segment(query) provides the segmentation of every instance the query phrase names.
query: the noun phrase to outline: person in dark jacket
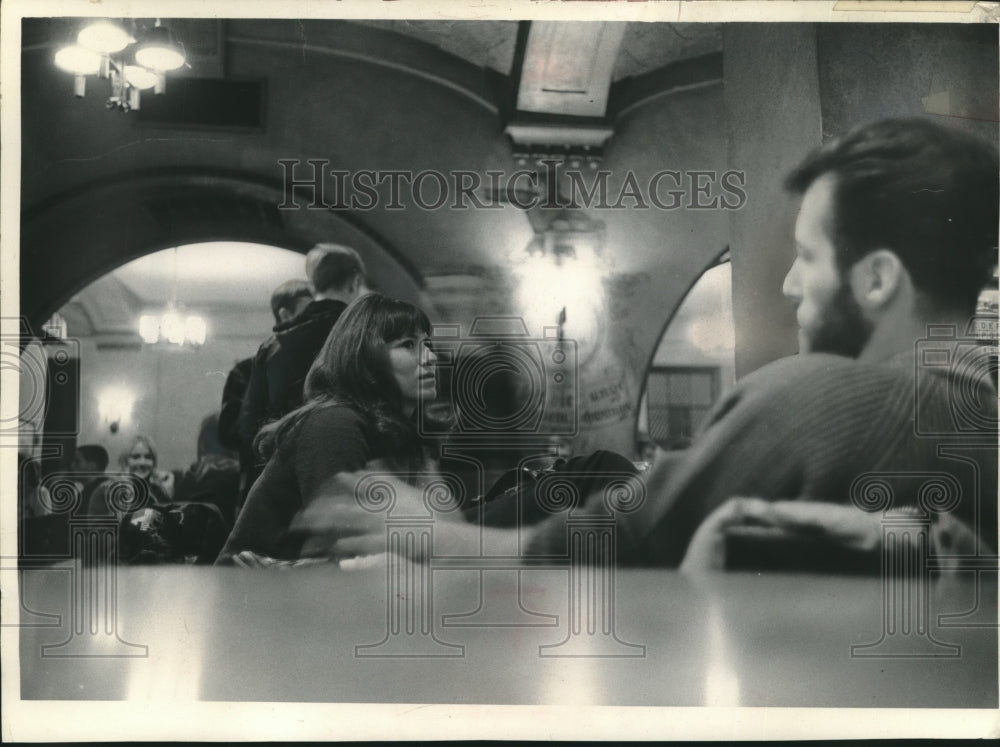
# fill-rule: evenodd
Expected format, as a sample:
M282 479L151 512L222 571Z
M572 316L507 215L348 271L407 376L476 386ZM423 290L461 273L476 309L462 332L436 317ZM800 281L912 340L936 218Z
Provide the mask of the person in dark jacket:
M228 374L223 390L221 407L218 419L218 440L221 445L238 453L240 464L240 490L236 510L238 510L249 489L253 468L252 443L243 439L240 433L239 424L241 410L252 372L254 357L252 356L237 362ZM293 279L280 284L271 294L270 303L275 322L275 329L279 326L290 322L303 311L313 299L311 287L305 280Z
M254 359L239 418L239 432L243 443L252 444L263 424L278 419L302 405L305 377L332 328L349 302L360 295L364 285L365 268L360 256L351 248L335 244L319 244L310 251L307 266L314 299L295 318L275 326L272 337L263 343Z

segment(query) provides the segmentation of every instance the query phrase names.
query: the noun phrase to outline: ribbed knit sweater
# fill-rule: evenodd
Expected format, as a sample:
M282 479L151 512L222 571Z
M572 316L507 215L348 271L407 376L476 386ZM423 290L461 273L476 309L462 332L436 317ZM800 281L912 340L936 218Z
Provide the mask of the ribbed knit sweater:
M962 490L952 514L975 527L990 547L996 548L997 500L997 395L982 366L950 367L931 365L915 370L913 354L900 355L881 363L864 363L833 355L809 354L778 360L743 378L714 408L705 427L690 449L654 468L645 481L647 496L637 512L617 516L619 563L652 566L678 566L697 526L727 499L737 496L850 503L851 487L856 479L876 475L892 490L895 507L916 504L920 484L928 473L943 472L953 477ZM563 554L565 546L566 521L555 516L537 529L528 545L530 554ZM600 513L603 495L589 498L585 510ZM983 428L994 423L992 436Z

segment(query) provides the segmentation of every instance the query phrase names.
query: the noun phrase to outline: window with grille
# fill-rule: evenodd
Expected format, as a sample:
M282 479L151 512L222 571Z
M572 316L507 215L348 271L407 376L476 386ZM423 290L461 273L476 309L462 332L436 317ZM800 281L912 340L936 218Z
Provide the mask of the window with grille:
M657 366L650 370L647 385L647 396L649 437L663 449L672 450L686 448L700 427L719 393L720 385L720 370L716 367Z

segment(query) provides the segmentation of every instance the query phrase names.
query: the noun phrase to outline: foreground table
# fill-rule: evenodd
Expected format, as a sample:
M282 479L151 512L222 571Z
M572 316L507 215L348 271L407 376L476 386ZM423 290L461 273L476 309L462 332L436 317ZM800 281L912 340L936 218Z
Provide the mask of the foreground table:
M928 628L922 630L891 604L880 579L776 574L719 574L696 580L668 571L629 570L616 572L610 598L568 589L568 572L549 570L435 570L432 590L416 586L427 574L411 573L410 586L388 585L385 568L347 571L329 565L283 571L181 567L113 568L113 580L78 578L70 567L21 571L20 685L22 699L267 701L429 703L915 707L997 707L996 576L987 574L978 587L970 573L934 582L926 599Z

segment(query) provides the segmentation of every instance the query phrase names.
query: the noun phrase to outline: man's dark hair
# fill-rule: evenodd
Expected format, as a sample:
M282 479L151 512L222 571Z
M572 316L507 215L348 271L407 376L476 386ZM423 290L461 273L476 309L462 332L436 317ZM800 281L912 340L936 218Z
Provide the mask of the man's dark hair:
M280 285L272 292L270 300L271 307L276 323L281 321L278 310L283 309L293 310L298 299L312 296L308 283L306 281L297 279L286 281Z
M833 177L834 212L830 230L839 269L843 272L871 251L884 248L895 252L909 273L916 288L933 307L972 312L997 260L998 226L998 160L996 148L973 137L923 118L885 120L859 127L817 149L786 179L787 188L803 194L814 181L828 174Z
M346 246L335 244L317 244L312 251L323 250L323 254L317 259L312 269L311 282L317 293L324 293L334 291L344 290L356 276L364 277L365 271L364 264L356 251Z
M76 450L79 455L88 462L94 465L97 471L105 472L110 460L108 452L103 446L95 444L80 445Z

